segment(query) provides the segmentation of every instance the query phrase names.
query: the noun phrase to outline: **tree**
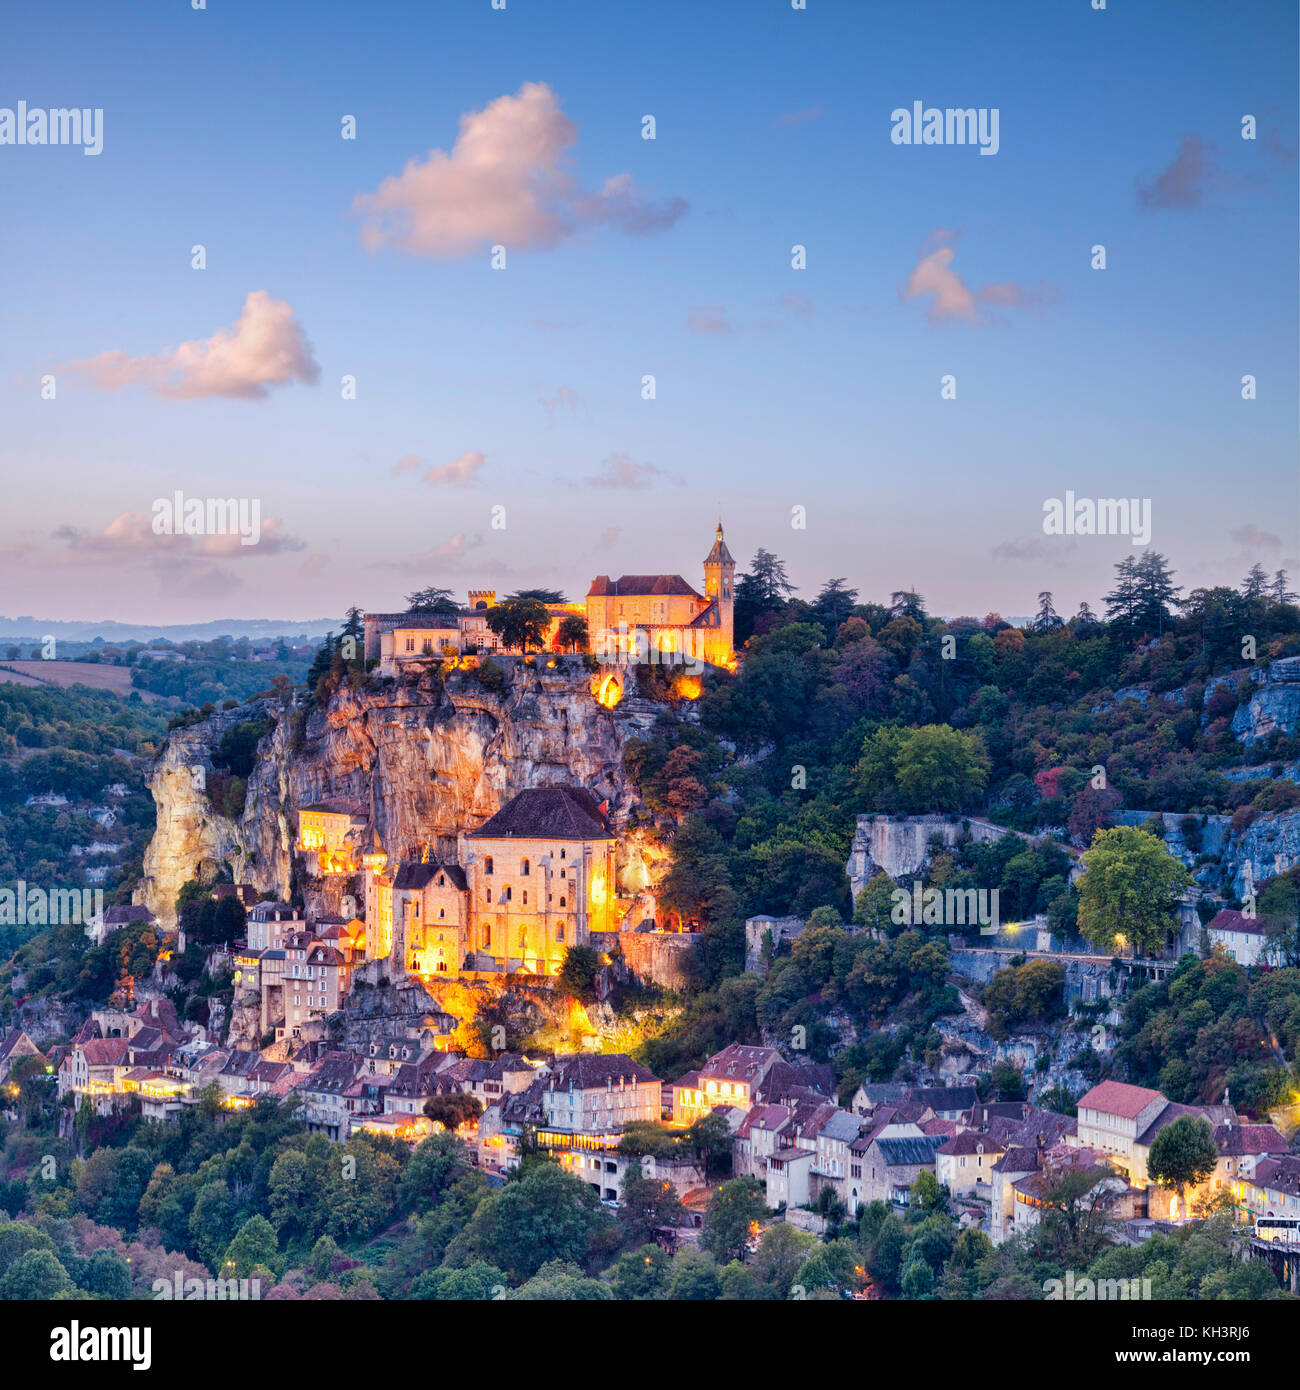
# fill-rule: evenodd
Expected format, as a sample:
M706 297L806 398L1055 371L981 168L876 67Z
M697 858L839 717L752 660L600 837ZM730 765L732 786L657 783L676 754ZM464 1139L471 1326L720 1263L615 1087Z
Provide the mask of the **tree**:
M626 1245L640 1246L653 1241L658 1228L677 1228L682 1224L683 1210L678 1194L671 1183L663 1179L643 1177L640 1164L630 1165L624 1181L621 1204L616 1215Z
M700 1237L701 1248L711 1253L718 1261L743 1260L750 1240L767 1211L762 1185L752 1178L744 1177L722 1183L713 1193L708 1202Z
M529 588L519 590L512 594L507 596L505 601L528 600L539 602L545 605L560 605L568 602L563 592L545 588Z
M857 896L853 914L853 923L857 926L876 931L882 935L889 935L891 927L895 885L888 875L878 872L869 879Z
M447 1257L477 1256L494 1263L516 1280L530 1279L548 1260L585 1261L597 1232L609 1225L609 1218L591 1186L550 1163L532 1163L517 1177L482 1201L462 1233L453 1240Z
M507 650L518 649L525 653L530 645L539 649L544 641L550 618L546 605L532 598L512 598L489 609L486 618L488 628L500 638Z
M258 1264L270 1266L279 1250L275 1230L267 1219L259 1213L249 1217L239 1229L227 1247L217 1272L221 1278L247 1278Z
M732 1134L724 1116L715 1110L693 1122L682 1135L683 1143L694 1153L706 1176L718 1171L730 1157L732 1150Z
M1205 1119L1194 1116L1183 1116L1161 1129L1152 1143L1147 1164L1149 1175L1158 1185L1175 1188L1181 1203L1186 1187L1197 1185L1211 1175L1217 1166L1218 1154L1211 1127Z
M805 1263L818 1243L816 1237L785 1222L779 1222L765 1231L760 1239L752 1261L754 1271L762 1281L772 1287L782 1300L787 1298L799 1270Z
M73 1282L63 1265L52 1251L44 1249L30 1249L14 1260L0 1280L0 1301L48 1301L58 1294L72 1289Z
M557 629L556 638L557 645L563 650L574 651L587 649L589 639L589 633L586 619L577 615L569 615L562 619Z
M453 613L459 611L450 589L435 587L428 587L407 595L405 600L409 613Z
M1038 594L1039 608L1038 613L1034 621L1034 626L1037 631L1044 632L1052 631L1063 626L1062 620L1056 612L1053 606L1053 595L1051 591L1042 591Z
M946 812L964 809L985 790L990 762L979 735L963 733L945 724L923 726L906 734L899 746L895 762L895 781L905 804L912 809Z
M654 1299L661 1296L671 1272L673 1261L665 1251L655 1244L645 1244L641 1248L628 1251L621 1255L609 1273L615 1297L622 1300Z
M848 587L846 578L841 577L827 580L811 606L813 617L825 628L828 638L834 638L839 628L851 615L858 594L858 590Z
M1079 894L1078 927L1086 939L1104 950L1131 944L1136 958L1139 947L1148 952L1162 950L1168 933L1176 928L1175 910L1179 898L1191 887L1192 879L1180 861L1169 854L1163 843L1137 827L1120 826L1098 831L1089 850L1082 857L1084 871L1075 886Z
M466 1093L456 1093L431 1096L423 1103L423 1112L429 1119L442 1124L447 1131L456 1131L466 1123L477 1119L482 1112L482 1104L477 1098ZM404 1172L403 1181L407 1178Z
M568 948L556 978L556 984L560 991L583 1004L594 1003L598 996L597 977L602 966L600 953L590 946L574 945Z

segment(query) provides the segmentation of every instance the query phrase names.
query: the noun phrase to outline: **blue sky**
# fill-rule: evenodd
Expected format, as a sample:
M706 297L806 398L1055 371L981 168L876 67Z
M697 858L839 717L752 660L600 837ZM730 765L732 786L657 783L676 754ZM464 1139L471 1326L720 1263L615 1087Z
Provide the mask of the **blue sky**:
M0 525L0 608L10 614L178 621L393 607L411 587L556 586L577 597L595 573L677 571L696 583L718 514L742 563L761 545L783 556L802 595L843 574L869 599L915 584L939 613L1028 612L1045 586L1065 611L1102 593L1129 539L1044 537L1042 503L1060 495L1150 497L1153 539L1187 585L1236 581L1251 561L1300 570L1297 446L1297 7L1278 1L1238 12L1214 2L909 3L897 16L848 0L613 5L596 0L353 5L209 0L208 8L64 4L57 25L27 9L8 17L0 107L103 107L103 152L0 145L5 332L0 338L0 454L9 500ZM256 496L270 523L258 547L151 535L150 507L178 488L192 496ZM913 104L998 108L1000 150L892 144L890 112ZM209 340L234 326L254 291L283 306L263 326L301 367L237 395L245 353L217 362ZM358 200L438 149L452 158L432 185L401 184L399 206L424 218L421 243L365 245ZM488 197L455 147L463 117L508 165L527 216ZM904 292L936 249L947 300ZM194 377L167 352L188 341L205 364ZM522 156L533 116L545 127L540 163ZM507 244L507 269L491 269L488 246ZM1243 114L1257 116L1259 139L1241 140ZM112 373L76 366L116 352ZM1090 269L1093 244L1106 245L1107 269ZM1257 377L1257 400L1240 399L1244 374ZM943 375L956 377L957 400L940 400Z

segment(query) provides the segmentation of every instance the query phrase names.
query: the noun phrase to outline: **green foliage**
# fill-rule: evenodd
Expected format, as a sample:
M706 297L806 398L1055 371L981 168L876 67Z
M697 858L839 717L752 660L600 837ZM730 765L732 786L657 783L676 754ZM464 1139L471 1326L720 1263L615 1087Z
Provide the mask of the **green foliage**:
M1104 949L1114 948L1122 935L1136 951L1157 952L1164 949L1169 935L1176 930L1175 908L1178 900L1192 882L1181 862L1170 855L1163 843L1135 827L1122 826L1098 831L1083 859L1084 873L1075 884L1079 894L1079 929L1090 942Z
M720 1261L744 1258L752 1233L751 1228L764 1219L767 1214L762 1185L752 1178L736 1178L719 1185L710 1196L700 1236L700 1247Z
M1147 1166L1151 1179L1164 1186L1173 1187L1181 1195L1186 1187L1197 1185L1214 1172L1219 1157L1211 1126L1202 1118L1190 1116L1182 1116L1160 1130L1151 1145Z

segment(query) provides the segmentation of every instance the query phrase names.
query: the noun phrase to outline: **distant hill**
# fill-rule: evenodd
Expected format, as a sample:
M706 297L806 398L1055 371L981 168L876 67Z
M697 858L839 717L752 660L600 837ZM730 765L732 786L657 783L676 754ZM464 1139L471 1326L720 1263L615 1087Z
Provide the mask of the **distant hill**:
M39 642L46 634L72 641L91 641L100 636L105 642L150 641L161 638L177 643L193 640L211 640L223 635L261 641L283 637L288 641L318 638L341 626L341 619L220 619L198 624L156 625L123 623L112 620L77 620L61 621L24 616L13 618L0 616L0 641L7 640Z

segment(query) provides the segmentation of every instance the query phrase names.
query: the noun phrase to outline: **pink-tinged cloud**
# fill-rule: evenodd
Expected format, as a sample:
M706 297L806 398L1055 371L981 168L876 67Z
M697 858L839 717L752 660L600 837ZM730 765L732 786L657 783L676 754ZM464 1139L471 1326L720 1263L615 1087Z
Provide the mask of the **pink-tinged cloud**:
M1171 162L1151 181L1135 180L1139 205L1148 210L1189 210L1199 205L1211 190L1230 191L1244 186L1247 181L1224 174L1217 159L1217 146L1192 132L1181 135L1177 153Z
M553 426L557 411L562 410L576 411L582 403L582 399L578 393L567 386L561 385L556 390L553 396L539 398L539 403L543 408L547 416L548 424Z
M458 458L446 464L431 466L422 476L422 481L431 485L447 484L462 487L470 485L485 464L486 455L482 452L467 451Z
M450 153L433 148L424 159L411 159L400 174L386 177L375 192L358 194L352 210L364 219L360 240L371 251L388 248L441 259L458 259L499 242L511 251L550 249L586 226L611 224L632 235L663 230L681 218L688 206L683 199L654 200L637 188L629 173L614 175L596 192L583 191L567 168L568 153L577 142L577 127L564 115L547 83L524 83L515 94L498 97L482 109L461 115L458 137Z
M405 473L419 466L423 460L415 454L405 454L392 468L392 475L397 476Z
M1045 283L1030 289L1011 282L993 282L979 289L972 289L951 266L956 252L953 243L959 234L939 228L927 238L900 297L903 301L930 296L927 318L933 325L958 319L974 324L983 321L980 305L996 307L1028 307L1052 302L1057 292Z
M600 473L584 478L584 483L591 488L622 490L643 490L649 488L658 479L681 483L681 479L675 474L653 463L635 461L623 450L608 455L602 462Z
M706 306L693 310L688 316L686 322L687 327L692 333L709 334L725 333L731 331L731 325L727 317L727 310L721 306Z
M70 526L59 527L51 534L67 546L64 563L125 563L137 558L154 563L162 557L204 556L213 559L234 560L268 556L304 550L305 542L285 532L281 519L273 517L260 518L258 543L245 545L238 531L199 535L155 533L151 515L124 511L97 532L84 531Z
M272 298L265 290L250 292L233 328L218 330L207 339L188 341L156 353L135 358L118 349L66 364L66 369L87 375L97 389L114 391L130 385L144 385L156 395L182 400L221 396L260 401L272 388L297 380L314 385L320 374L310 345L287 302Z

